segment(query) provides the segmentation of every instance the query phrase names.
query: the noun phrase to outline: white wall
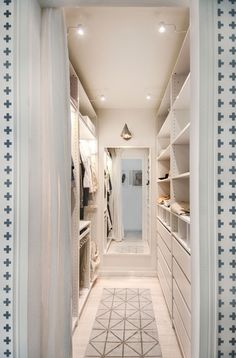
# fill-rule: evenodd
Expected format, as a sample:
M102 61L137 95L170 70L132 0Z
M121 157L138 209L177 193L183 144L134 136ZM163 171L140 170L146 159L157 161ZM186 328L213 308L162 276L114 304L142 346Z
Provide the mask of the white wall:
M99 154L99 180L102 184L104 179L103 162L104 148L115 147L132 147L149 148L151 153L151 184L150 188L151 194L151 242L150 255L142 256L136 255L132 255L132 260L130 255L102 255L101 270L102 273L111 272L126 272L130 271L135 272L152 272L156 269L155 234L155 211L156 205L155 166L155 135L156 131L155 124L155 111L148 109L106 109L98 111ZM101 255L103 252L103 219L102 215L103 211L103 185L100 183L99 196L99 214L98 223L100 249ZM134 136L131 140L125 141L120 135L125 122Z
M129 179L129 175L135 170L142 170L142 159L122 159L122 173L125 173L126 177L125 181L122 185L122 197L123 217L124 231L142 231L142 186L132 185Z
M122 159L122 173L124 172L126 175L126 179L122 186L122 195L123 217L124 231L142 231L142 186L136 186L132 185L129 181L129 174L134 170L142 170L142 158L138 159Z
M29 68L30 72L29 91L30 89L29 106L30 115L29 122L29 232L28 251L29 257L28 280L28 313L29 317L28 322L28 358L39 358L41 355L40 351L41 343L41 328L40 324L41 310L41 300L38 298L41 297L41 258L40 254L41 250L41 230L40 226L41 220L41 213L39 203L41 202L40 181L41 176L40 169L40 143L41 139L40 132L40 47L41 17L41 8L36 0L31 0L29 6L29 32L30 36L29 51Z

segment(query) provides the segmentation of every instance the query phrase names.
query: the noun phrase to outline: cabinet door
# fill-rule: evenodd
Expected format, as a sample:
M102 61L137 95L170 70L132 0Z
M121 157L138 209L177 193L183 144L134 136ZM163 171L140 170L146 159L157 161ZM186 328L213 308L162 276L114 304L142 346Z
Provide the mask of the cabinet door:
M181 294L175 281L174 279L173 281L173 299L176 306L177 307L182 320L187 333L190 340L191 340L191 314Z
M160 235L158 234L157 233L158 239L158 246L162 253L164 258L166 261L170 271L172 271L172 256L171 252Z
M159 262L158 263L158 275L160 283L164 296L167 306L168 309L171 317L172 317L172 292L169 287L167 283L166 279L161 266Z
M163 272L165 276L165 278L170 289L172 290L172 276L171 271L170 271L168 266L162 254L160 249L158 249L158 261L161 266Z
M173 249L173 255L175 259L190 282L191 282L191 257L189 253L185 250L177 240L173 237L172 239Z
M190 283L187 278L184 274L177 262L173 258L173 276L182 295L190 311L191 311L191 287Z
M171 234L158 219L157 222L157 231L158 233L162 238L165 243L171 252L171 245L172 247L171 243L172 237L171 239Z
M189 339L186 331L177 308L175 304L173 304L173 320L176 331L177 336L184 356L184 358L191 358L191 343Z

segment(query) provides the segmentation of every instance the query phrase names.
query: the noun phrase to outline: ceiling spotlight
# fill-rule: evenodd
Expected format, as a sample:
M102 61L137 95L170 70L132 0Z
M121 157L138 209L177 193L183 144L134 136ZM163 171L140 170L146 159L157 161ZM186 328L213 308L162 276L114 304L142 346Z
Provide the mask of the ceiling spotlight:
M151 95L149 93L146 97L147 100L151 100Z
M158 29L159 32L161 33L165 33L166 31L166 24L164 22L160 22Z
M104 102L106 101L106 99L105 95L101 95L100 98L101 101Z
M160 22L158 28L159 33L163 33L168 32L166 31L170 29L168 28L172 28L172 31L176 33L184 33L188 32L184 30L179 31L176 29L176 25L171 23L169 24L164 22Z
M78 35L83 36L84 36L85 32L83 27L80 23L77 27L77 31Z

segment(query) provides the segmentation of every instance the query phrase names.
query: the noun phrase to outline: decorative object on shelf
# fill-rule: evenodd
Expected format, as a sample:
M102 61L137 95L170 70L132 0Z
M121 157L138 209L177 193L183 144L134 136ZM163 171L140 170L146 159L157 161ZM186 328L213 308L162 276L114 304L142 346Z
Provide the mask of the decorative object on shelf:
M125 124L123 129L121 133L121 137L125 140L130 140L132 137L132 135L127 125L128 124Z
M171 23L169 24L162 21L162 22L159 23L158 29L159 33L163 33L167 32L168 28L172 28L173 30L173 32L178 33L185 33L188 31L184 30L180 30L182 31L177 30L176 25Z
M131 171L132 177L132 185L135 186L142 186L142 170L133 170Z
M169 177L169 173L166 173L164 177L160 177L157 179L162 180L167 179Z

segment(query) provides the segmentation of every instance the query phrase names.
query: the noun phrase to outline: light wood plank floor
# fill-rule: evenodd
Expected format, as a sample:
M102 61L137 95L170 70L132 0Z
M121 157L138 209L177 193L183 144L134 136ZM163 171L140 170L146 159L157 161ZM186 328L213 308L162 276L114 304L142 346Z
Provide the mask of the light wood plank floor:
M116 277L112 278L104 278L98 279L92 290L79 322L78 326L73 336L73 358L84 358L85 352L89 339L96 314L101 297L103 288L150 288L156 319L160 342L163 358L181 358L182 356L178 344L166 306L159 282L157 278L146 278L148 277L139 278L135 277L129 278L124 277L120 278Z

